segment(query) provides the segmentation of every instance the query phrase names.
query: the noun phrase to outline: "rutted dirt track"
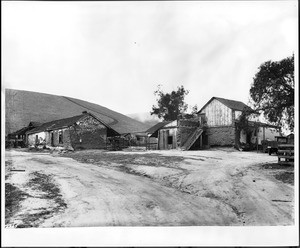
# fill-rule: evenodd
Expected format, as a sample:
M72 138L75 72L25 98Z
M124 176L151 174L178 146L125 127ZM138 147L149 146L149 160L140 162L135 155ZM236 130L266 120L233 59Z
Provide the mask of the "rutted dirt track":
M67 154L70 158L57 155L24 152L14 150L6 151L6 161L12 164L6 167L6 181L23 192L23 199L11 215L7 224L13 224L20 227L90 226L160 226L201 225L293 225L294 187L278 180L268 172L262 168L259 164L276 162L277 157L263 154L240 152L229 149L224 150L188 151L106 152L102 151L83 151ZM38 183L49 186L39 187ZM26 171L10 171L13 169Z

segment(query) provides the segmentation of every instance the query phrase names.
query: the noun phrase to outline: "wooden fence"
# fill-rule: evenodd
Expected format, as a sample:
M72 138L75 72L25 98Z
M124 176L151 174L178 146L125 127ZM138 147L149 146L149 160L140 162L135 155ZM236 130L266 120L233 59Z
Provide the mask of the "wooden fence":
M157 143L153 143L147 142L146 145L146 149L149 150L157 150L158 148L158 143L156 142Z

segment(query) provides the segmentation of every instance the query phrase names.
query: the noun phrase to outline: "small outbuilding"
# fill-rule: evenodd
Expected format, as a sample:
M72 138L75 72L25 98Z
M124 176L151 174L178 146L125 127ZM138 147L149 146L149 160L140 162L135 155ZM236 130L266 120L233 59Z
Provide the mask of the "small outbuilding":
M207 148L207 137L205 128L205 124L201 118L195 118L193 119L182 119L171 121L158 123L147 131L149 134L149 139L157 139L151 141L152 143L157 142L157 149L161 150L172 149L193 150L197 150Z
M147 130L146 133L148 137L147 142L147 148L150 149L155 149L155 150L159 149L158 144L158 140L159 130L168 124L172 122L170 121L164 121L156 124Z
M106 148L108 140L107 138L114 136L119 136L119 133L106 124L98 118L92 114L85 111L80 115L71 117L52 121L45 123L38 127L26 132L27 140L27 145L32 146L41 145L53 147L63 147L67 149L102 149Z
M6 147L24 147L27 145L26 140L26 132L35 128L41 125L41 123L32 121L27 125L29 126L24 127L21 129L7 135L6 140Z

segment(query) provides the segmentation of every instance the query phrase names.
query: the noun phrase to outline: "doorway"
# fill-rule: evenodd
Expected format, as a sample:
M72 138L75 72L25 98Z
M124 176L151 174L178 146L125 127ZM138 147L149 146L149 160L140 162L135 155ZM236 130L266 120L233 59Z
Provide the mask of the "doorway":
M51 146L54 146L54 135L52 131L50 134Z

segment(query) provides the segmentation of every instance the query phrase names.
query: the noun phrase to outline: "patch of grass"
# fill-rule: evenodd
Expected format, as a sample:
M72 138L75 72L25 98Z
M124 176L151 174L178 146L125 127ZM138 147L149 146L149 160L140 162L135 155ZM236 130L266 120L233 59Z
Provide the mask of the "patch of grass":
M9 168L12 167L12 160L6 160L5 162L5 166Z
M262 169L277 170L294 171L294 166L290 165L281 165L277 163L269 163L261 165L261 167Z
M261 168L267 170L271 172L272 170L272 175L278 180L288 184L294 185L294 166L292 165L281 165L277 163L268 163L270 164L265 164L261 165Z
M202 196L204 197L212 199L219 200L221 199L221 198L213 193L211 192L207 192L207 193Z
M153 178L150 175L136 171L131 169L125 165L122 165L118 167L117 166L118 170L119 170L129 174L140 176L143 176L149 178Z
M9 169L10 171L13 167L13 165L12 160L6 160L5 163L5 180L7 180L10 176Z
M42 208L38 213L26 215L23 216L23 223L20 224L16 227L18 228L22 228L37 227L39 223L48 218L52 216L52 211Z
M28 186L29 186L33 189L35 189L43 192L44 193L42 198L47 199L52 199L59 205L59 209L61 207L66 207L66 205L62 199L62 195L60 194L60 190L53 182L52 176L50 175L43 174L39 172L33 172L32 174L34 177L29 181Z
M53 161L48 160L44 159L34 158L29 159L32 161L33 161L45 164L53 164Z
M5 224L7 224L10 222L10 218L20 209L20 205L21 201L22 201L29 196L29 195L13 185L9 183L5 183Z
M175 156L177 157L166 156L162 156L159 154L124 154L112 153L100 151L96 153L94 152L82 151L78 151L74 153L64 154L62 156L71 158L84 163L101 164L105 165L106 164L114 163L124 165L130 164L133 165L137 165L156 166L173 167L177 168L178 163L182 162L186 158Z
M36 191L41 192L39 196L35 197L42 199L53 200L54 204L50 208L46 209L47 208L42 208L38 209L38 212L29 214L24 214L22 217L22 223L16 227L19 228L38 227L40 223L42 223L45 219L49 218L59 211L63 211L67 206L63 199L59 189L53 182L52 176L43 174L39 172L32 173L33 177L27 184L27 186Z
M281 172L283 173L279 173L275 175L275 177L276 179L289 184L294 185L294 172Z

